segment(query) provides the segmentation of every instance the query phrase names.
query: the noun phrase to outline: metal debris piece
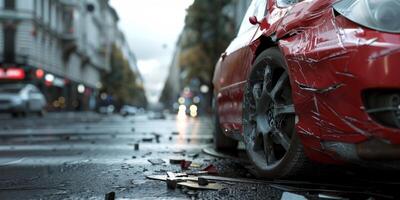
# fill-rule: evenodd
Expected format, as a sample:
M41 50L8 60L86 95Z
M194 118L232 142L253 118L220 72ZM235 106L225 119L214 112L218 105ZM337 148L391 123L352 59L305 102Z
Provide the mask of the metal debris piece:
M218 176L201 176L201 178L204 178L209 180L210 181L221 181L242 183L259 184L269 184L274 182L263 181L259 180L246 179L240 178L233 178Z
M160 165L165 163L165 161L161 159L148 159L149 162L153 165Z
M333 195L327 194L318 194L318 198L321 199L337 200L345 200L345 198Z
M185 182L179 182L178 185L187 187L193 189L199 189L216 190L220 190L224 188L221 184L217 183L209 183L208 185L204 186L199 185L197 182L191 181L187 181Z
M200 168L202 165L199 163L191 163L190 168Z
M142 155L143 159L144 157L152 155L152 152L148 152Z
M115 200L115 192L109 192L111 193L107 193L105 196L105 200Z
M174 189L172 190L176 189L178 181L176 178L175 174L172 172L167 172L167 180L166 178L167 188L170 189Z
M218 170L217 167L211 164L209 165L202 170L202 171L206 171L210 174L218 174Z
M167 172L168 179L169 178L173 179L176 178L175 174L172 172Z
M152 142L153 140L153 138L142 138L142 141L145 142Z
M134 150L137 151L139 150L139 143L135 143L134 146Z
M180 164L181 165L181 169L184 170L190 169L189 168L192 163L191 161L182 160Z
M176 179L167 178L166 183L167 183L167 187L168 189L172 189L172 190L176 189L176 188L178 184L178 180Z
M192 175L197 176L202 175L206 175L209 173L206 171L189 171L191 172L186 172L187 175Z
M198 179L198 184L201 186L205 186L209 184L209 181L207 179L200 177Z
M170 160L169 158L170 164L179 164L186 159L178 158L171 158Z
M182 176L175 176L175 179L178 181L197 181L198 179L198 177L192 176L186 176L188 177ZM169 178L168 177L167 175L149 175L151 176L146 176L146 178L153 180L165 181Z
M156 139L156 143L160 143L160 135L156 135L155 138Z
M281 195L281 200L306 200L308 199L304 197L304 196L288 192L283 192L282 197Z
M175 132L170 133L173 135L179 135L179 132L173 131Z

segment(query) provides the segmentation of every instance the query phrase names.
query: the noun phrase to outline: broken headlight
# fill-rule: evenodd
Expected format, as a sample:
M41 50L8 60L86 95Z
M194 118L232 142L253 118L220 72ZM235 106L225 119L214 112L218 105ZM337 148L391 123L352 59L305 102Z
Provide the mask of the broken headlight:
M341 0L334 4L333 6L336 11L350 20L354 22L369 28L385 32L400 33L400 0Z

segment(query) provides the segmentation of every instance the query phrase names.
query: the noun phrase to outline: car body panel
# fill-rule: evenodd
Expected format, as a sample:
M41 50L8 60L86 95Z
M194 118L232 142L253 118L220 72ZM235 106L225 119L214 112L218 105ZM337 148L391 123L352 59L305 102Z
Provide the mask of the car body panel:
M332 7L335 0L305 0L290 7L282 8L278 7L275 0L268 0L268 13L253 30L253 37L242 40L240 45L236 40L234 46L241 46L237 49L229 48L226 57L218 62L217 67L227 68L223 70L217 69L214 77L215 93L218 97L219 108L218 113L221 119L221 125L228 135L235 130L242 132L242 106L244 89L251 70L251 65L257 55L257 50L260 46L262 37L271 37L284 55L288 66L296 112L299 118L296 129L305 148L306 153L312 160L328 163L342 163L343 159L338 154L327 147L324 142L329 141L335 145L348 144L358 144L377 137L389 144L400 144L400 130L383 126L372 120L366 112L361 95L363 91L373 88L400 88L399 70L400 60L400 39L399 34L385 33L363 27L335 13ZM220 84L222 76L225 83Z

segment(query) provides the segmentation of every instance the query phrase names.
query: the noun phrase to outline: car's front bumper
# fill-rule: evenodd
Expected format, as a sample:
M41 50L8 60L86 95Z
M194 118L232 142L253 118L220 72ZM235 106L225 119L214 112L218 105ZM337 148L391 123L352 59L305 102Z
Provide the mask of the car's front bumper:
M368 114L363 97L363 92L371 89L380 90L400 90L400 35L380 32L361 27L339 16L319 27L313 27L296 36L281 41L280 46L286 57L289 68L294 101L298 118L297 131L309 156L314 160L325 162L339 162L347 160L383 159L387 160L400 159L400 129L389 127L377 122Z

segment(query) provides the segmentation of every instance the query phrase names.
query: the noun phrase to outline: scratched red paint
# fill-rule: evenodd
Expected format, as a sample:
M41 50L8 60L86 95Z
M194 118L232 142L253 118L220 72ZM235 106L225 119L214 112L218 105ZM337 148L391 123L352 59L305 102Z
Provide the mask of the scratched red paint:
M385 33L363 27L335 13L332 7L334 0L324 0L304 1L289 8L279 8L274 0L268 0L267 12L269 13L265 18L261 19L260 28L254 31L256 37L242 41L242 46L231 51L226 58L227 62L219 61L214 78L215 92L218 96L219 108L218 112L221 117L221 126L228 131L233 129L242 130L242 108L244 87L251 71L251 65L257 54L257 49L262 45L261 38L270 36L276 38L276 44L284 55L288 66L294 102L299 121L296 126L297 133L301 139L307 154L312 160L329 163L338 163L342 162L334 152L328 151L323 148L322 142L326 141L341 142L355 144L374 138L382 139L393 145L400 144L400 133L399 129L385 127L372 120L366 112L362 98L362 91L373 88L400 88L400 34ZM341 85L337 89L323 94L305 90L301 86L323 89L334 85Z

